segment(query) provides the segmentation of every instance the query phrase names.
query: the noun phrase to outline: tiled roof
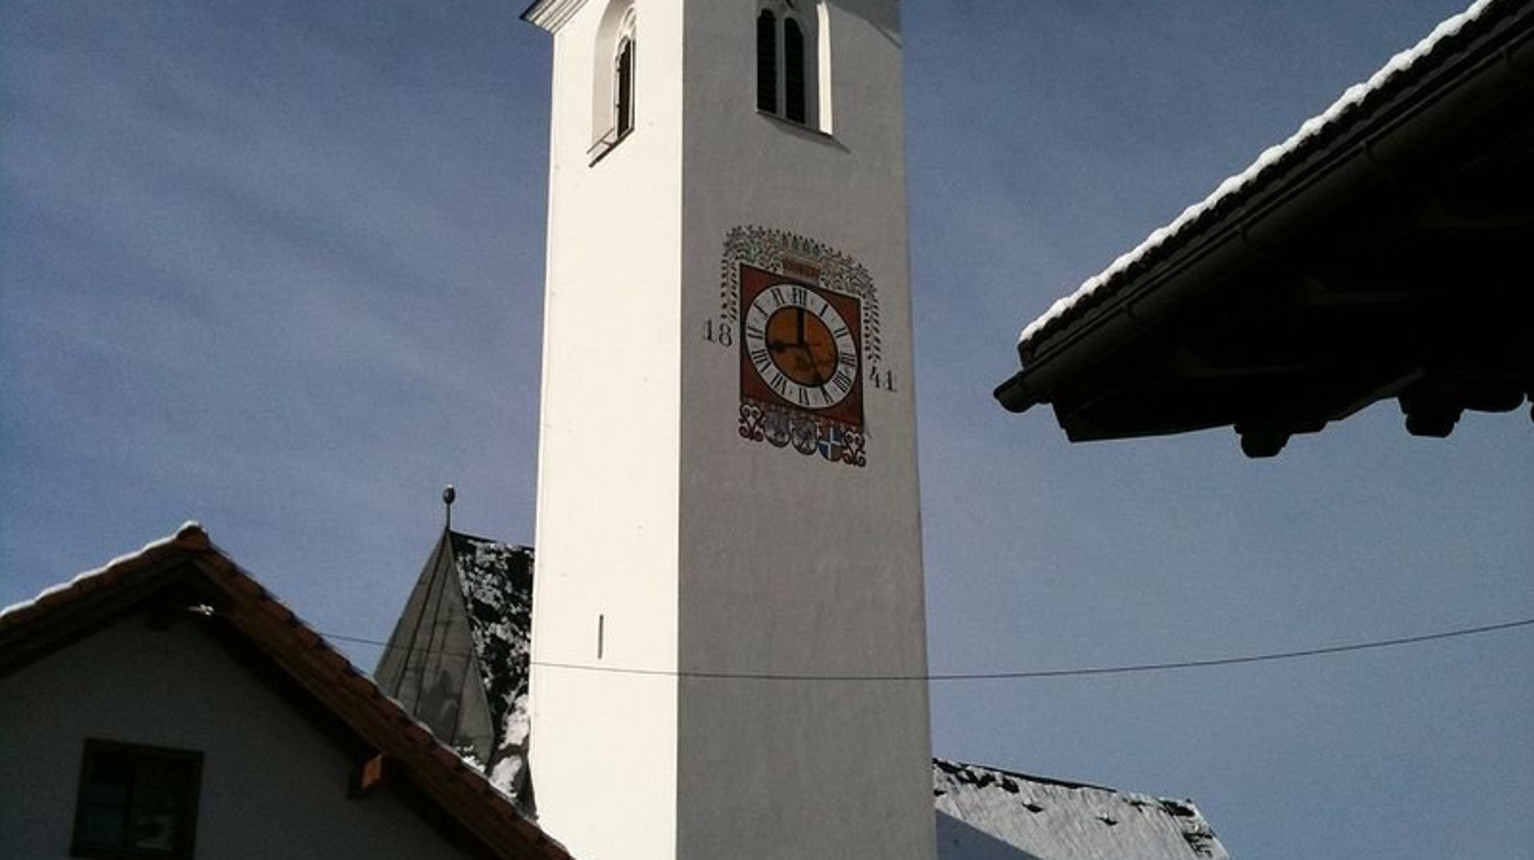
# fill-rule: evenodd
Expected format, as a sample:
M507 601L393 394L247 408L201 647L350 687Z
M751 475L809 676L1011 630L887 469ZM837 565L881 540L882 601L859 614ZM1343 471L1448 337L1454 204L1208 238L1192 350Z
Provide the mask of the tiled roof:
M1233 212L1260 204L1263 195L1303 169L1360 124L1434 72L1466 43L1527 6L1525 0L1478 0L1464 12L1445 20L1417 45L1396 55L1367 81L1349 88L1327 109L1304 123L1289 139L1264 151L1247 169L1222 181L1208 197L1192 206L1080 286L1026 326L1019 336L1019 349L1026 362L1051 336L1134 280L1140 274L1196 241L1200 237L1218 229Z
M250 576L213 545L201 527L189 523L172 536L0 612L0 676L88 636L98 628L143 606L146 599L170 589L186 588L204 603L204 610L257 649L316 702L340 720L402 773L459 825L502 859L569 860L569 855L536 826L521 816L506 797L378 689L373 682Z
M934 763L934 790L938 821L938 855L941 860L977 860L1004 856L1045 860L1228 860L1229 855L1192 802L1035 777L992 768L936 759Z

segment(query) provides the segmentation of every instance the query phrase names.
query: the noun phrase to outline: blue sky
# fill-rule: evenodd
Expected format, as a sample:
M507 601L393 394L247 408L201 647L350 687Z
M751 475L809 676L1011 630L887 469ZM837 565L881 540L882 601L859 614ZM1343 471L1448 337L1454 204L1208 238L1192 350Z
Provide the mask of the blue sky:
M511 0L271 0L262 3L3 0L0 28L0 604L12 603L198 519L224 549L323 632L384 639L441 526L440 487L457 484L459 528L519 543L533 540L550 43ZM941 673L1027 670L1225 656L1401 636L1534 617L1534 463L1527 415L1468 416L1448 441L1410 438L1389 403L1291 445L1274 461L1247 461L1229 430L1165 439L1068 445L1046 411L1007 415L988 392L1015 369L1014 341L1021 326L1458 10L1458 0L1125 3L1054 0L909 0L905 7L910 195L931 670ZM1534 635L1526 630L1349 656L1158 675L935 685L934 751L950 758L1195 799L1240 859L1518 856L1533 843ZM346 650L370 668L377 649L353 643Z

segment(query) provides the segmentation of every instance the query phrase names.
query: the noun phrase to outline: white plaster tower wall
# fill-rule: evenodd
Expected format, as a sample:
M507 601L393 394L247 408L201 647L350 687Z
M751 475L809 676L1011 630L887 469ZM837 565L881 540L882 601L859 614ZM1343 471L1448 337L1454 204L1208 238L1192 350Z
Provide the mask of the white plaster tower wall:
M684 469L681 496L681 666L703 673L922 677L926 664L912 369L903 136L903 96L898 3L887 0L853 0L797 10L826 49L820 73L829 77L829 133L804 128L752 109L756 57L741 35L755 3L694 3L688 10L688 68L706 67L709 74L689 75L684 99L684 317L694 329L683 337L683 450L705 467ZM680 702L680 807L679 841L684 857L930 858L933 848L928 706L925 683L893 681L762 681L683 678ZM706 319L720 317L720 245L730 229L753 225L822 243L867 268L877 295L881 373L891 374L895 391L868 385L873 368L865 365L862 383L867 440L866 465L858 468L739 437L739 358L700 336ZM794 260L816 265L814 254L795 253Z
M606 129L593 129L594 75L608 73L608 60L593 60L594 45L622 11L596 1L559 5L574 15L555 32L550 185L533 635L531 764L541 824L581 858L675 858L676 680L662 675L634 676L544 668L541 664L644 668L663 673L677 669L677 545L680 390L681 68L682 4L644 1L635 83L639 125L609 157L592 164L588 148Z
M541 822L582 858L932 858L933 839L927 687L918 680L763 680L720 675L921 678L926 668L906 235L900 28L897 1L635 0L635 129L592 164L593 93L608 63L591 55L614 4L547 0L528 15L556 33L534 656L532 765ZM752 265L831 292L847 288L831 270L862 272L859 308L861 466L743 435L746 309L738 282L741 237L788 252L753 256ZM791 122L757 108L756 20L763 7L802 19L812 51L808 123ZM546 664L683 673L653 675L557 668Z

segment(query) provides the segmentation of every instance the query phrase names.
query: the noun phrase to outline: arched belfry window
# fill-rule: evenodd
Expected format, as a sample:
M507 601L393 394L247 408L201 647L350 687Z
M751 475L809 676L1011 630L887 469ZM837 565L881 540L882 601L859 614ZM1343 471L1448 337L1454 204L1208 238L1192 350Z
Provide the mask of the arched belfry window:
M763 8L760 12L757 21L757 104L759 109L771 113L778 113L778 51L777 44L778 18L772 10Z
M784 37L783 66L784 88L784 117L800 123L806 122L806 72L805 41L803 31L798 21L790 17L783 21Z
M757 109L785 119L829 132L827 87L825 74L830 68L825 56L826 18L824 3L813 0L761 0L756 21Z
M622 39L616 53L614 76L616 91L614 101L616 135L620 139L632 131L634 124L634 101L633 97L635 46L634 39L630 36Z
M636 88L637 52L636 19L633 0L611 0L601 19L593 54L592 139L589 155L594 163L636 129Z

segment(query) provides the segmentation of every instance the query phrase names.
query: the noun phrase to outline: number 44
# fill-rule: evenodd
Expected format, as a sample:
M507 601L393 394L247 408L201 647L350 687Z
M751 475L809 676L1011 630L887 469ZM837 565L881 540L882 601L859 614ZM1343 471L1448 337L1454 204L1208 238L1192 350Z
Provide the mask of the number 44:
M877 366L871 366L868 377L874 388L891 392L895 391L895 385L893 371L889 369L881 369Z

